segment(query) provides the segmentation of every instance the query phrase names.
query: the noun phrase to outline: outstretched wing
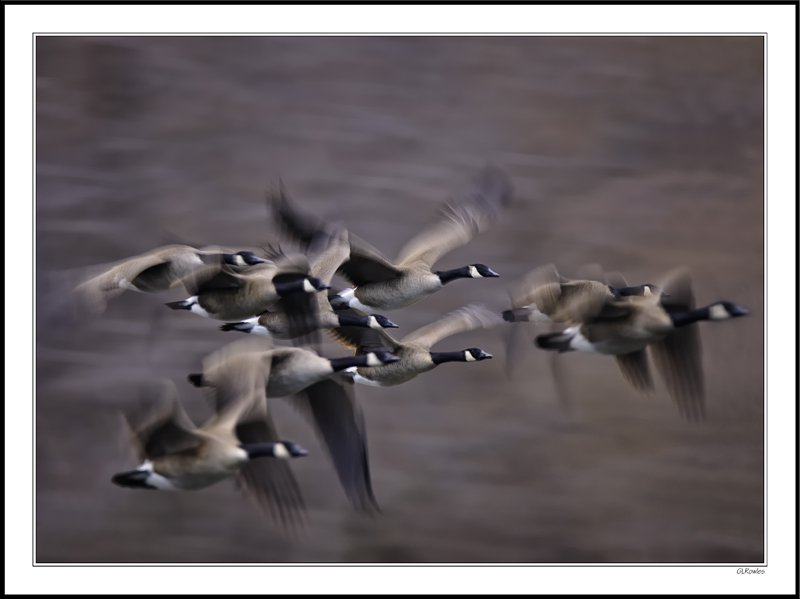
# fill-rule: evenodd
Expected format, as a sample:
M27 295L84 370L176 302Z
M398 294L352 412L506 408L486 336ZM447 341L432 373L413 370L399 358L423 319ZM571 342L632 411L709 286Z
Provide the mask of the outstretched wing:
M171 380L164 379L143 384L140 390L141 398L138 404L125 410L123 415L131 436L139 461L156 459L165 455L196 449L201 445L202 440L196 433L196 428L182 407L178 399L177 389Z
M653 393L654 389L649 367L646 349L642 349L631 353L616 355L614 357L624 379L637 391L641 393L648 394Z
M442 257L456 248L466 244L478 233L485 230L497 217L502 209L510 203L513 192L513 186L509 177L500 169L492 165L487 165L471 180L469 185L456 200L445 204L441 211L441 218L409 241L398 254L398 264L404 267L416 262L422 262L429 268Z
M361 355L373 351L383 350L385 351L394 352L400 344L383 329L375 329L360 327L345 326L332 329L327 329L328 333L345 346L356 350L356 355ZM351 308L336 308L337 313L361 316L367 316L364 312Z
M505 322L500 315L479 304L471 304L450 313L435 322L414 331L402 339L402 343L414 343L426 348L430 348L437 342L452 335L477 329L493 327Z
M302 494L288 462L284 460L266 457L249 461L239 471L237 479L243 491L251 498L261 511L271 516L274 520L293 532L305 527L305 508ZM241 423L236 427L236 435L242 444L273 443L281 440L269 415L265 414L262 418L252 420Z
M367 512L380 511L372 491L367 451L366 429L362 412L356 401L352 382L345 376L338 374L330 378L309 386L291 400L305 418L312 422L335 468L340 481L350 502L357 511Z
M701 346L697 324L690 324L676 329L662 341L652 346L654 360L670 394L676 402L683 417L692 420L702 420L705 416L704 380L701 357ZM687 269L682 268L674 270L666 276L659 286L671 295L661 297L661 305L668 313L685 312L694 309L695 305L690 275Z
M403 272L384 255L373 246L354 234L349 233L350 253L349 259L340 266L338 273L355 286L371 283L386 281L400 276Z

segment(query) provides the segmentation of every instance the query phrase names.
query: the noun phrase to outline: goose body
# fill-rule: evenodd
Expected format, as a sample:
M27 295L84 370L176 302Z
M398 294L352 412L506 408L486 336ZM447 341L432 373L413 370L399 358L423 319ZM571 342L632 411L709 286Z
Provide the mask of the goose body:
M325 294L318 293L307 296L300 294L290 294L279 301L274 311L266 311L258 316L239 322L226 324L219 328L224 331L236 330L244 333L264 335L279 339L290 339L311 333L320 329L329 329L344 326L357 326L371 328L397 328L397 326L382 315L359 316L334 311ZM342 263L348 259L350 250L347 231L338 227L330 232L321 231L316 234L309 248L310 273L312 278L319 281L322 288L329 288L335 273ZM292 318L290 312L303 315L299 318Z
M193 272L182 280L184 286L191 295L187 300L166 303L168 307L177 310L186 310L204 317L221 320L241 320L260 314L276 305L281 299L294 295L314 294L329 287L310 275L307 259L301 255L293 255L274 260L270 260L245 272L239 272L222 264L217 264L202 270Z
M145 293L157 293L166 291L186 277L215 263L226 264L236 269L264 263L254 252L246 250L230 252L218 247L199 249L183 245L171 245L161 247L137 256L124 260L102 273L79 285L75 290L76 294L86 306L97 313L105 308L107 300L127 290Z
M511 302L511 309L503 312L504 319L511 322L560 323L577 323L582 321L584 314L594 312L607 302L628 297L657 295L665 293L654 285L648 284L631 287L626 285L614 286L599 280L584 279L570 280L560 276L554 265L548 264L532 270L511 286L508 291Z
M443 206L441 218L409 241L400 252L395 262L390 260L374 247L350 233L350 256L336 271L353 285L330 300L334 308L352 308L368 313L378 310L394 310L412 305L456 279L495 277L500 276L484 264L474 264L446 271L432 271L433 265L446 254L470 241L477 233L486 229L510 201L514 189L506 174L494 167L487 166L478 175L458 200ZM309 243L316 232L326 226L318 219L301 213L288 201L282 186L280 196L273 199L272 206L276 219L291 236L302 243Z
M395 356L383 351L370 352L365 355L334 359L323 358L312 351L301 348L271 348L267 340L256 338L246 338L228 345L204 359L203 373L189 375L190 382L197 386L216 388L231 374L240 380L257 380L266 385L267 394L271 397L292 397L290 401L314 426L333 462L344 489L354 507L360 511L372 511L377 508L371 488L366 443L366 433L361 412L355 399L352 382L342 372L351 368L362 367L369 369L399 360Z
M747 315L749 311L731 302L721 301L695 310L689 275L684 269L678 269L669 275L662 286L664 294L652 293L645 295L609 299L599 305L590 301L576 309L581 313L581 321L562 332L536 336L536 345L543 349L564 352L575 351L613 355L626 381L639 391L652 393L653 385L649 370L646 348L650 347L670 393L676 401L683 416L687 418L701 418L704 413L704 392L698 333L694 324L703 320L720 321Z
M287 465L272 463L261 458L273 457L281 460L308 455L304 449L291 441L279 441L267 411L263 385L259 386L257 377L244 379L229 371L220 377L219 383L212 392L216 413L202 428L195 427L177 400L177 391L171 382L164 386L156 408L125 416L142 464L134 470L117 474L111 480L121 487L181 491L199 490L231 477L238 477L242 486L260 506L280 511L284 523L295 522L300 516L303 508L301 495Z
M476 348L452 352L432 352L431 347L440 340L457 333L494 326L503 322L500 317L482 306L473 304L450 313L438 320L409 334L400 341L395 340L384 330L379 331L349 327L343 327L334 330L330 333L347 346L355 349L357 356L378 350L389 351L400 359L396 362L371 368L358 367L350 371L355 382L383 387L398 385L408 381L423 373L431 370L440 364L453 361L470 362L493 358L490 354Z

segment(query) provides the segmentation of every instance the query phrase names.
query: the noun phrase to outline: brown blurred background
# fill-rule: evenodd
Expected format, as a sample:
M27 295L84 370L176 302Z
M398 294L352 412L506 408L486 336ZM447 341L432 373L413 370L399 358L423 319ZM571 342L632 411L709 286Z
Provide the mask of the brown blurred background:
M41 37L37 39L37 229L36 558L42 562L759 562L763 560L763 53L761 37ZM659 380L656 398L635 396L607 356L560 355L572 403L569 412L558 402L547 354L531 348L516 379L506 379L500 329L457 335L435 346L442 351L478 346L496 357L477 364L448 364L397 388L356 387L367 423L374 491L384 513L373 519L353 513L313 432L280 398L272 402L281 435L309 448L311 456L291 462L309 507L310 535L302 540L283 537L230 483L192 493L138 492L113 486L109 477L136 464L122 434L119 407L136 400L137 380L168 376L178 384L186 409L199 424L210 414L202 396L185 381L206 354L239 337L217 331L218 322L168 310L162 303L185 297L179 289L164 295L123 294L101 318L72 320L66 291L89 267L129 257L166 243L250 245L275 238L263 201L266 187L280 176L299 205L345 224L391 256L434 215L437 207L489 158L509 172L517 188L514 202L498 224L436 265L443 270L481 261L501 274L498 280L458 281L408 309L387 313L403 335L473 300L504 308L507 284L533 267L553 261L568 278L591 261L624 273L631 284L654 281L677 264L691 267L699 305L726 298L750 308L752 316L728 323L701 323L709 418L699 425L683 422ZM345 353L331 342L330 355Z

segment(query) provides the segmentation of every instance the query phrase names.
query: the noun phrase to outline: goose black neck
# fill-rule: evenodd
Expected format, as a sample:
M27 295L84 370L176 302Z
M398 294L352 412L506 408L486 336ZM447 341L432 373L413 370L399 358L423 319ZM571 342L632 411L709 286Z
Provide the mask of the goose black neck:
M244 444L239 446L246 451L249 459L253 459L261 457L275 457L275 449L276 443L257 443L255 444Z
M442 271L436 271L435 273L440 279L443 285L460 278L472 278L468 265L457 269Z
M675 328L688 325L698 321L710 319L709 312L709 308L707 307L684 312L673 313L669 315Z
M609 287L609 288L616 298L636 295L642 295L642 286L637 286L635 287Z
M431 359L435 365L438 365L446 362L459 361L466 361L466 359L464 351L458 351L454 352L430 352Z
M338 372L351 367L364 367L368 366L367 361L369 356L365 355L359 355L357 356L352 356L341 358L337 358L329 360L334 372Z
M370 328L370 322L368 316L357 316L348 314L338 313L337 314L339 326L348 326L363 327Z
M294 281L284 282L277 282L273 281L274 286L277 294L281 297L294 293L305 292L305 286L304 288L305 279L303 278Z

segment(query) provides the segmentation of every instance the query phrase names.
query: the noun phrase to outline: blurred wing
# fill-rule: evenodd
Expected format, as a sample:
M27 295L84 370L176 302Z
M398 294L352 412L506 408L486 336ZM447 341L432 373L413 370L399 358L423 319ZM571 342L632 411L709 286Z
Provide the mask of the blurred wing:
M308 259L311 265L311 275L320 279L323 283L330 285L336 272L343 263L348 260L350 253L350 248L347 230L340 228L333 231L332 234L318 233L309 248Z
M631 353L616 355L614 357L621 372L624 378L636 391L646 394L650 394L654 392L653 382L650 373L646 350L642 349Z
M325 222L320 218L307 212L300 211L289 198L281 180L278 193L270 192L267 197L268 208L270 208L274 220L285 234L302 245L307 247L317 232L325 229Z
M238 480L242 489L264 513L269 514L275 521L291 530L297 530L305 526L305 507L301 492L287 460L266 457L247 462L239 471ZM242 423L236 427L236 435L242 444L269 443L277 442L281 440L270 417L265 414L262 418Z
M196 429L178 399L177 389L172 381L165 379L152 384L142 386L141 391L142 398L136 407L126 410L123 415L128 426L139 460L152 460L170 454L198 448L202 442L201 438L195 433Z
M362 412L356 402L353 383L340 373L330 378L312 385L291 400L304 416L312 421L333 463L340 481L350 502L357 511L367 512L380 511L372 491L367 451L366 430Z
M479 304L472 304L447 314L442 318L411 333L402 339L402 343L416 343L428 349L440 340L455 334L482 328L488 328L504 323L502 317Z
M264 393L271 368L272 356L271 350L272 344L267 340L249 337L234 342L207 356L203 361L203 388L207 390L216 414L223 414L231 410L240 410L244 415L248 410L241 409L240 405L251 406L261 413L266 409L261 404L266 402Z
M485 230L497 217L503 208L509 204L513 193L513 186L508 176L498 168L490 165L485 167L470 183L469 187L454 201L446 204L441 210L441 217L438 222L427 228L413 238L403 247L398 256L398 265L407 266L415 262L422 262L429 268L442 257L456 248L465 245L478 233Z
M699 332L696 323L676 329L662 341L652 346L654 360L670 394L676 402L682 417L691 420L702 420L705 416L704 379L703 375ZM661 305L668 313L689 311L695 307L690 274L686 268L680 268L670 272L658 286L672 295L661 297Z
M536 268L529 272L509 287L508 292L514 309L518 309L535 303L539 311L548 314L554 313L561 294L561 284L558 272L553 264L548 264Z
M391 352L395 351L399 345L397 341L393 338L383 329L374 329L362 327L354 327L346 326L333 329L326 329L328 333L341 343L347 347L356 350L356 355L359 355L378 350L383 350ZM358 310L351 308L338 309L334 312L361 316L365 316L366 314Z
M617 272L610 272L606 274L606 284L611 287L620 288L628 287L627 281L621 273Z
M505 369L507 378L510 380L514 378L524 363L524 360L532 344L529 333L530 327L522 323L517 324L512 324L504 328L501 335L505 350L506 360Z
M389 259L373 246L350 232L349 236L350 252L349 259L340 266L338 273L352 284L356 286L389 280L399 277L402 273Z
M607 277L601 265L596 263L582 265L578 270L578 279L598 282L606 284Z

